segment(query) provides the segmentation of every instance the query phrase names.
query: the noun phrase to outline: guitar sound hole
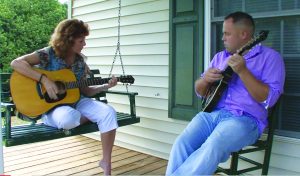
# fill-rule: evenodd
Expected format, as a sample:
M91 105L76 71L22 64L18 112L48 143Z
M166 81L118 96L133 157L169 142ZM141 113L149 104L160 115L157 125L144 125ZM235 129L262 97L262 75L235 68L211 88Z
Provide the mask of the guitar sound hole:
M56 99L51 99L48 94L46 91L44 95L46 102L51 103L57 102L65 98L66 96L66 88L64 83L59 81L55 81L55 83L58 89L58 93L56 94L58 98L59 99L54 100Z

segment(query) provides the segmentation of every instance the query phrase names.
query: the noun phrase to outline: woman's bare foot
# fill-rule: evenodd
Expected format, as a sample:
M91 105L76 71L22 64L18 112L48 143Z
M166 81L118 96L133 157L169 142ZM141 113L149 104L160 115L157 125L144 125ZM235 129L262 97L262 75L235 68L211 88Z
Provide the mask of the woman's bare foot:
M105 176L111 175L111 163L106 162L102 160L99 162L99 165L103 170Z

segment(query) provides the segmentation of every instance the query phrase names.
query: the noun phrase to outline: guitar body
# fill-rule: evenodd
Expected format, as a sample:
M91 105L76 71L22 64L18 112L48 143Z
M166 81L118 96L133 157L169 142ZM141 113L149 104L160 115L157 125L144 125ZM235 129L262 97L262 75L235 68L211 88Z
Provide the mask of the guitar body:
M79 100L80 94L79 88L69 89L64 90L64 93L62 93L58 100L49 100L46 95L46 91L38 82L19 73L14 71L11 76L10 82L10 86L12 97L18 111L23 114L30 117L35 117L47 112L53 108L59 105L68 104L72 104ZM35 68L35 70L46 75L50 79L54 81L63 82L69 82L76 81L76 78L72 71L65 69L60 70L56 71L47 71Z
M227 86L227 82L225 82L221 80L218 83L214 83L217 85L213 85L209 90L208 95L204 104L203 103L203 107L202 111L205 112L212 112L212 111L217 104L219 100L220 100L222 96L224 91L226 90Z
M231 79L232 77L233 71L230 67L226 67L228 68L222 73L223 77L221 80L215 83L210 87L206 93L205 98L206 96L205 101L202 102L202 111L207 112L212 112L212 111L222 97L223 93L227 88L228 87L228 83Z

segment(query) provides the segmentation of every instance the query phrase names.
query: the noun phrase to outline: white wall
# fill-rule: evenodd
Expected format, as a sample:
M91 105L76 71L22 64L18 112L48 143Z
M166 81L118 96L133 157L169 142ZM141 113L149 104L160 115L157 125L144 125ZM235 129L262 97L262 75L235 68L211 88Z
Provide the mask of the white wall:
M121 14L121 51L126 74L134 75L135 83L129 87L129 91L137 92L140 94L136 97L137 115L141 117L141 123L119 128L115 144L125 147L167 159L173 142L178 134L182 131L187 122L173 120L168 117L168 106L169 56L169 0L123 0ZM78 18L88 23L90 28L90 34L87 40L87 45L83 52L88 58L88 63L91 68L99 68L103 77L108 76L111 66L116 48L117 38L117 27L118 1L114 0L105 1L91 0L86 1L80 0L73 1L73 9L72 18ZM123 97L118 95L112 95L107 97L111 105L113 105L117 111L129 112L129 109L127 97ZM116 64L113 70L113 74L122 74L119 58L117 59ZM126 90L124 86L119 85L113 90Z
M122 0L121 35L121 51L126 74L133 75L136 80L134 84L129 87L129 91L134 91L140 94L136 97L137 115L141 117L141 123L119 128L115 144L124 147L156 156L167 159L173 142L178 134L183 130L188 122L168 118L168 110L169 52L169 0ZM72 7L72 18L78 18L88 23L90 27L90 35L87 39L87 45L83 52L88 58L88 63L91 68L99 68L103 77L108 76L116 48L117 36L117 25L118 1L114 0L74 0ZM270 174L290 175L295 174L300 174L300 169L298 166L300 162L300 141L296 139L287 138L275 136L271 161ZM112 95L108 97L110 104L114 106L117 111L129 112L128 98L117 95ZM118 59L112 74L122 74L122 70ZM209 4L206 4L205 14L210 15ZM124 86L119 85L113 90L126 90ZM262 155L259 153L252 156L261 160ZM210 24L209 17L206 17L206 26ZM98 134L91 135L92 138L99 139ZM205 59L208 60L209 50L208 47ZM206 27L206 34L209 34L210 28ZM211 44L206 42L206 47ZM260 174L255 171L254 174Z

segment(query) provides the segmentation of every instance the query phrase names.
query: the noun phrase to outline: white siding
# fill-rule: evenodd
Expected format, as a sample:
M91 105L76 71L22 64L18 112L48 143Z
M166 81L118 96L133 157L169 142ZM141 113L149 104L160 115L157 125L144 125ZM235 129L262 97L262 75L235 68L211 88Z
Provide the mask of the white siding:
M121 51L126 74L133 75L136 81L133 85L129 86L129 90L138 92L140 94L136 97L137 115L141 117L141 123L119 128L118 131L115 144L125 147L167 159L173 142L178 134L182 131L187 122L178 121L168 118L168 100L169 64L169 0L127 0L122 2L121 19ZM83 52L88 58L87 62L91 68L99 68L102 76L104 77L108 76L111 66L116 48L117 38L117 27L118 1L114 0L105 1L89 0L87 1L79 0L73 2L73 11L72 18L78 18L88 23L90 28L90 34L86 39L87 44ZM118 111L125 112L129 111L129 106L128 98L120 95L109 95L108 99L110 103ZM113 74L122 74L122 68L118 57L113 70ZM118 85L113 90L126 90L123 85Z
M126 0L122 1L121 34L121 51L126 74L134 75L135 80L135 84L129 86L129 90L138 92L140 94L136 97L137 115L141 117L141 123L119 128L118 131L115 144L131 149L167 159L173 142L178 134L183 130L187 123L183 121L176 120L168 118L168 112L169 52L169 0ZM83 20L89 24L90 28L90 34L87 40L87 45L83 52L88 58L88 63L91 68L99 68L103 77L108 76L116 48L117 38L117 24L118 4L118 0L74 0L72 7L72 18L77 18ZM275 136L271 161L270 174L290 175L296 174L300 175L300 169L298 166L300 162L300 140ZM118 95L109 95L108 99L110 103L118 111L125 112L129 111L129 103L126 97ZM113 69L113 74L122 74L122 68L118 58ZM118 85L113 90L126 90L124 86ZM262 155L259 153L252 156L261 160ZM99 139L98 134L92 134L91 137ZM257 171L253 174L259 174Z

